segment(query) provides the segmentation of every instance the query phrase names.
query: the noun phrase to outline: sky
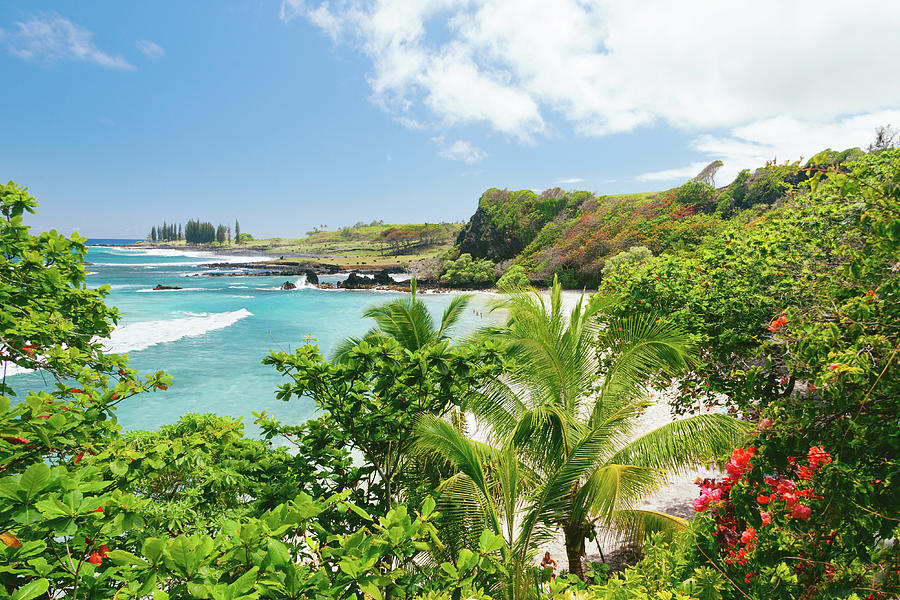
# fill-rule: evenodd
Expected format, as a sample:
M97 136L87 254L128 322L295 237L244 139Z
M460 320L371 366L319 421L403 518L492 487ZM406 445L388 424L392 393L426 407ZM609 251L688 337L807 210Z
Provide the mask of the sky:
M336 227L376 219L395 223L468 220L487 188L587 190L603 194L669 189L695 176L709 161L724 160L716 184L726 184L740 169L760 167L766 160L799 160L826 148L866 147L882 124L900 128L900 1L835 1L579 0L247 0L46 2L30 0L0 2L0 128L0 179L27 186L42 206L28 221L36 231L51 229L93 237L144 237L154 223L198 219L229 224L239 218L242 230L257 237L296 237L316 226Z

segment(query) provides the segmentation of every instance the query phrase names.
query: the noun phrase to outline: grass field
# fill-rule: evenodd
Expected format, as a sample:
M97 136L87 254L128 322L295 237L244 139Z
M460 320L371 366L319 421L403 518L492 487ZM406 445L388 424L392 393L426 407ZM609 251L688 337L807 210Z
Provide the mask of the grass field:
M194 248L225 252L254 252L282 257L277 262L302 263L308 261L311 266L320 263L336 265L344 269L377 269L403 266L414 261L440 256L452 247L461 228L459 224L442 223L438 224L385 224L348 227L335 231L318 231L302 238L276 238L245 240L240 244L224 242L190 246ZM159 243L155 245L170 247L187 246L184 241Z

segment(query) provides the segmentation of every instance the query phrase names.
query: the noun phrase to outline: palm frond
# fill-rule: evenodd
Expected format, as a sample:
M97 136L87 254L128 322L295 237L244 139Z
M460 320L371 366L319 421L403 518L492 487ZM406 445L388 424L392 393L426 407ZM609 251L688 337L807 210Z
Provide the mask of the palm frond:
M615 529L624 535L626 544L639 548L650 533L663 532L669 537L676 532L683 531L688 525L688 521L682 518L657 511L636 509L620 511L617 515Z
M634 440L609 458L609 462L657 468L679 473L699 464L717 462L733 448L740 443L742 439L752 427L748 424L724 414L708 414L691 417L666 424Z
M631 509L638 504L648 495L660 489L667 481L666 472L662 470L632 465L605 464L592 473L574 495L568 518L573 521L594 521L600 523L602 527L609 527L614 524L620 511Z
M639 314L611 322L600 334L597 341L600 352L609 357L609 364L603 378L598 399L598 405L608 402L634 398L645 393L645 386L657 376L670 377L682 372L695 363L696 348L689 336L676 326L658 320L651 314Z
M339 364L347 362L350 352L357 346L364 341L373 344L386 339L377 328L372 328L366 334L361 337L348 337L338 342L332 351L332 362Z
M449 305L445 310L442 316L440 327L437 334L439 339L443 339L447 337L448 333L458 322L472 298L472 295L457 295L451 301Z

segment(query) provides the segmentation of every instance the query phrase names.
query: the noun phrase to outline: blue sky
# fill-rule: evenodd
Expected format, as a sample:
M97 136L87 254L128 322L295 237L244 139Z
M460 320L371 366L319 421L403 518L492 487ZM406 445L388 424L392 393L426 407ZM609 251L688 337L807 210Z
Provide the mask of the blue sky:
M490 187L543 189L556 186L610 193L663 189L680 184L714 158L726 161L719 182L768 158L796 159L824 148L866 145L878 124L900 125L900 82L891 76L899 57L895 37L900 27L900 3L865 1L851 13L843 3L800 1L790 8L771 2L737 3L685 2L676 13L660 0L640 3L519 0L272 1L252 2L7 2L0 5L0 72L5 83L0 106L0 178L28 186L41 203L41 213L29 221L38 230L53 228L90 236L145 236L152 223L198 218L227 223L240 218L242 230L258 236L297 236L316 225L338 226L376 219L394 223L468 219L482 191Z

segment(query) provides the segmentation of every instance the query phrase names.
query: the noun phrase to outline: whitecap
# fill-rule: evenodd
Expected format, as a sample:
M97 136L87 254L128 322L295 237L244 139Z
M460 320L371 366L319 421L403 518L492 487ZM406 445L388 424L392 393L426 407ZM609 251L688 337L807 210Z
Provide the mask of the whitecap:
M186 287L186 288L166 290L156 290L152 288L139 289L135 291L139 293L160 292L176 292L197 291L201 291L206 290L211 291L217 289L225 289L223 288L212 288L190 287Z
M242 308L237 311L207 314L203 316L190 316L182 318L141 322L124 325L115 329L106 344L105 352L118 354L142 350L158 344L176 341L185 338L202 336L207 333L228 327L243 319L254 315L246 309Z
M158 344L176 341L185 338L201 336L210 332L228 327L243 319L254 315L247 310L242 308L236 311L219 313L184 313L192 316L181 318L140 322L122 325L113 330L103 349L105 353L121 354L145 349ZM0 377L33 372L31 370L14 364L0 362Z

